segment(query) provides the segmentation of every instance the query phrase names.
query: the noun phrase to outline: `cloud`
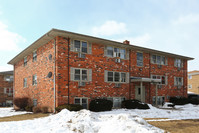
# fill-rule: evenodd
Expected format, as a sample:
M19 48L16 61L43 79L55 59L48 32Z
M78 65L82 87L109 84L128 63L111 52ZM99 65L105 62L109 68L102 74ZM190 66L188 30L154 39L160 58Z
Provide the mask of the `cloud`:
M0 66L0 72L13 70L13 67L11 65L7 66L9 65L5 66Z
M8 26L3 23L0 20L0 51L19 51L20 49L17 44L23 42L25 42L25 39L23 37L16 33L12 32L8 30Z
M96 27L96 26L92 28L92 33L95 35L103 35L108 36L120 34L128 32L127 31L126 24L121 22L111 21L106 21L105 23L100 26Z
M176 25L181 24L190 24L199 23L199 14L187 14L189 15L181 16L175 20L173 21L171 22Z

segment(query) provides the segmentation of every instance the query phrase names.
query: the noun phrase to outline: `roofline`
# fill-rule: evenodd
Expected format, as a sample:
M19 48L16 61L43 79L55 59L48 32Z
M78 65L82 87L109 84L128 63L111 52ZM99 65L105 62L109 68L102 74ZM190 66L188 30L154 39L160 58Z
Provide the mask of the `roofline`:
M2 71L1 73L0 71L0 75L11 75L12 74L13 76L13 71Z
M72 38L80 38L85 39L91 42L95 42L102 43L106 45L111 44L109 45L114 45L119 46L130 49L134 49L143 51L147 53L150 53L159 54L172 56L178 58L182 58L188 60L193 60L194 58L189 57L175 54L167 52L165 52L153 49L147 48L142 47L134 45L130 45L115 41L91 36L67 31L56 29L53 28L38 39L26 48L16 56L7 63L13 65L20 60L26 56L31 52L43 45L45 44L56 37L56 36L60 36Z

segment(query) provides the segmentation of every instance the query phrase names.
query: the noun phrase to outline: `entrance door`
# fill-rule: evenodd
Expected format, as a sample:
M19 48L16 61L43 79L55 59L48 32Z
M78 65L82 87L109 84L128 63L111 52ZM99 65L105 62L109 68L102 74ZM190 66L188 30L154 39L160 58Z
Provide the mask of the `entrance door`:
M135 89L135 99L139 100L143 102L145 102L145 88L143 85L142 90L141 92L141 87L140 86L136 86Z

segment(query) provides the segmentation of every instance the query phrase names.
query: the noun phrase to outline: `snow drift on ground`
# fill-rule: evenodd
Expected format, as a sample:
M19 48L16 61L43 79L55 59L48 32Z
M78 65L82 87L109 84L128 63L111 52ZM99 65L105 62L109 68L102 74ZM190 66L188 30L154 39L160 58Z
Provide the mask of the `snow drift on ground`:
M16 111L12 109L14 108L11 107L9 108L0 108L0 117L4 117L16 115L26 114L28 112L24 111Z
M164 131L148 124L146 121L138 116L133 111L125 112L119 110L100 113L91 112L87 110L82 110L78 112L71 112L65 109L59 113L45 118L41 118L33 120L29 120L14 122L0 122L0 132L5 133L7 132L12 133L53 133L60 133L64 132L69 133L141 133L139 132L146 133L159 133L164 132Z

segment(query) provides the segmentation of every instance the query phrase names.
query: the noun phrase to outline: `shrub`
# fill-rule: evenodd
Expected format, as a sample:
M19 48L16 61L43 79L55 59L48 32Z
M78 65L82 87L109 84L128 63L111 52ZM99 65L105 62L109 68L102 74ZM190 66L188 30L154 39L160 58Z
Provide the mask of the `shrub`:
M134 99L132 100L126 100L122 102L122 108L133 109L150 109L148 105L144 103L141 102L141 101Z
M189 103L189 102L188 98L184 97L170 97L170 102L176 105L184 105Z
M28 105L25 107L25 111L32 112L33 112L33 105Z
M33 113L41 113L41 108L39 107L33 107Z
M80 105L76 104L63 104L65 105L61 105L55 108L56 111L59 112L63 109L68 109L70 111L79 111L84 108Z
M103 99L94 99L96 100L92 100L89 105L89 110L92 111L96 112L105 111L111 111L113 106L113 102L109 100Z
M44 113L49 113L49 108L50 107L44 106L42 107L41 108L41 112Z
M21 110L25 110L25 108L28 104L29 100L29 98L25 97L21 98L15 98L14 101L14 105L17 107Z
M198 105L199 103L199 99L195 98L191 98L193 99L189 99L189 103L196 105Z

